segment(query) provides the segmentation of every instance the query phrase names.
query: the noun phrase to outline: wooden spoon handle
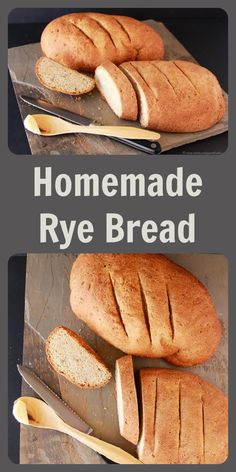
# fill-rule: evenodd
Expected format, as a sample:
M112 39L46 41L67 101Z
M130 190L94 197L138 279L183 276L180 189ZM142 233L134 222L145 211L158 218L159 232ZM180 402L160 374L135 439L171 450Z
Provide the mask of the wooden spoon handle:
M120 448L97 438L90 436L75 429L66 424L64 424L61 431L71 436L76 439L83 444L89 447L95 451L109 459L118 464L143 464L139 460Z
M78 126L76 132L83 133L101 135L105 136L125 138L130 139L147 140L156 141L160 139L160 134L156 132L144 129L134 127L126 126L102 126L90 125L88 126Z

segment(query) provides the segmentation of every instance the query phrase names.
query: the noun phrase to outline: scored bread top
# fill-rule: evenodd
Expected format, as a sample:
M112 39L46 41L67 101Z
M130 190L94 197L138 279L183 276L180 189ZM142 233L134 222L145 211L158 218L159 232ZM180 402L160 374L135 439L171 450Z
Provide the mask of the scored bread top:
M78 257L73 265L70 278L71 295L70 299L72 310L81 319L95 332L111 344L124 352L138 356L155 357L166 357L168 361L176 365L189 366L203 362L214 354L221 336L221 325L217 317L215 308L207 289L189 272L161 255L129 254L83 254Z
M141 60L162 59L164 55L164 47L163 42L159 34L146 24L135 19L124 16L109 15L101 13L84 12L82 13L73 13L65 15L50 22L43 31L41 38L41 46L44 54L48 57L70 68L92 71L99 65L106 60L110 60L116 64L130 60Z
M168 369L150 369L140 370L142 405L142 429L138 449L139 460L148 464L164 464L171 463L188 464L219 464L224 462L228 455L228 408L227 397L217 388L192 373Z
M125 62L119 66L132 83L138 96L140 113L139 117L141 126L167 132L194 132L207 129L219 122L223 116L226 108L225 101L221 87L216 77L207 69L197 64L182 60L166 61L154 60L156 61L137 61Z
M99 388L107 384L111 377L111 373L98 355L81 337L71 330L63 326L58 326L48 336L45 347L47 358L52 367L60 374L76 385L81 388Z

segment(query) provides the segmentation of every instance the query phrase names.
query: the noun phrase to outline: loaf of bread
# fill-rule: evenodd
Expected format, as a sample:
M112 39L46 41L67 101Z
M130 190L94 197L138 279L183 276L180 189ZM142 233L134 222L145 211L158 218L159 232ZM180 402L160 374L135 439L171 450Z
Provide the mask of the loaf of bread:
M128 355L119 358L116 362L115 372L116 382L117 404L117 409L119 425L120 434L130 442L136 445L139 439L139 421L138 404L136 388L133 367L132 356Z
M41 38L41 45L43 53L48 57L63 65L73 69L78 69L90 71L94 71L102 62L109 60L117 64L127 61L143 60L162 59L164 55L164 47L163 42L159 34L153 30L150 26L135 19L124 16L110 15L100 13L85 12L81 13L73 13L65 15L50 22L43 31Z
M45 349L48 361L56 372L62 375L68 380L81 388L100 388L107 384L111 378L111 373L104 363L94 350L78 335L69 329L63 326L58 326L50 333L46 341Z
M225 102L221 88L215 76L208 69L187 61L176 60L174 61L137 61L123 63L119 67L127 77L137 95L139 110L139 120L142 127L167 132L192 132L199 131L209 128L220 121L225 111ZM130 119L129 109L132 107L133 101L129 86L122 80L118 81L114 79L118 74L117 68L113 68L106 63L106 78L101 65L96 71L95 78L98 88L103 94L112 110L119 116L125 119ZM117 114L117 103L121 109Z
M161 255L129 254L81 254L73 264L70 279L71 294L70 299L72 309L76 315L88 325L91 329L108 342L124 352L138 356L155 357L164 357L171 363L182 366L191 366L205 361L214 354L221 336L221 325L217 317L215 308L207 289L189 272Z
M95 82L93 78L88 75L79 73L79 72L68 68L46 57L40 57L36 63L35 67L35 71L38 79L46 88L59 92L66 94L73 95L78 95L90 92L95 86Z
M226 396L215 387L192 373L168 369L144 369L140 371L141 381L142 409L142 430L138 448L139 459L146 464L222 464L228 457L228 406Z
M107 61L95 69L95 79L97 87L116 115L120 118L128 120L136 121L138 117L138 103L135 90L131 82L122 71L122 70L110 61Z

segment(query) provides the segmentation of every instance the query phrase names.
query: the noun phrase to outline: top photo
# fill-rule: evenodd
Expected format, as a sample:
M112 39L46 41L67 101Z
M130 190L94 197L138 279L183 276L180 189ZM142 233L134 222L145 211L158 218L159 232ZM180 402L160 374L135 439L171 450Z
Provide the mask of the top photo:
M8 148L15 155L68 156L85 155L155 157L173 154L184 155L189 158L199 155L220 155L228 149L228 19L225 10L214 8L160 8L94 9L17 8L11 11L8 18L8 62L9 74L8 97Z

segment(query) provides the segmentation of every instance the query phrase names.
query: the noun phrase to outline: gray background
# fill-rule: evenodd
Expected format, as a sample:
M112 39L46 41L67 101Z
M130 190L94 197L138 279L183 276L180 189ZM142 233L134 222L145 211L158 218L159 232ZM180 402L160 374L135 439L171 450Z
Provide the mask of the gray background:
M71 157L45 158L35 157L27 158L11 155L7 143L7 13L15 7L32 7L32 1L24 0L24 2L9 1L2 6L0 35L2 64L1 85L1 171L0 176L1 230L0 262L1 338L0 348L1 378L1 464L5 470L12 470L18 466L9 461L7 447L7 325L7 267L8 259L13 253L30 252L58 252L57 245L39 245L39 212L51 212L64 219L92 219L96 229L96 240L90 245L79 245L75 240L67 252L95 251L138 252L213 252L226 254L229 262L229 301L230 323L230 359L235 358L235 350L232 340L235 330L234 312L236 308L235 298L236 266L235 241L235 153L236 147L234 127L235 120L235 66L234 62L236 38L235 26L236 14L234 2L224 1L145 1L145 7L223 7L229 14L229 57L230 71L229 82L230 104L230 123L233 123L227 152L217 156L199 156L195 155L159 157L154 159L145 156L138 159L134 157L125 158L115 157ZM33 169L36 165L46 166L53 165L55 173L97 172L101 175L105 173L134 172L143 172L147 174L158 172L165 174L175 171L177 166L184 166L186 174L194 172L199 173L203 180L203 190L200 198L165 198L153 199L149 198L113 199L62 198L38 199L33 198ZM179 220L191 212L196 212L196 243L189 245L147 245L140 240L131 245L120 244L109 246L104 244L104 216L107 211L120 213L128 218L159 219L169 218ZM216 466L193 466L203 470L209 467L217 467L228 471L235 463L235 389L234 374L231 361L229 374L230 392L230 451L229 458L225 464ZM105 8L111 6L111 2L70 2L71 7ZM143 2L137 0L133 1L112 1L112 7L144 7ZM34 7L64 7L66 2L46 0ZM67 469L71 466L62 465L62 470ZM30 467L20 465L24 470ZM170 466L164 466L166 470L170 470ZM192 466L184 466L188 471ZM40 466L30 466L35 469ZM142 466L148 468L152 466Z

